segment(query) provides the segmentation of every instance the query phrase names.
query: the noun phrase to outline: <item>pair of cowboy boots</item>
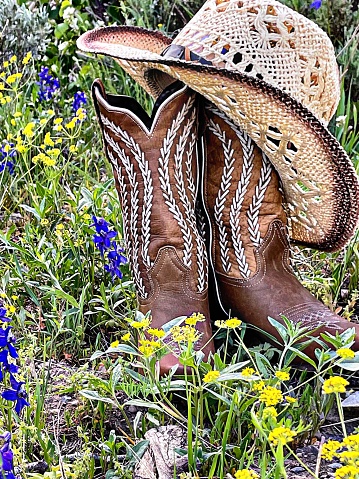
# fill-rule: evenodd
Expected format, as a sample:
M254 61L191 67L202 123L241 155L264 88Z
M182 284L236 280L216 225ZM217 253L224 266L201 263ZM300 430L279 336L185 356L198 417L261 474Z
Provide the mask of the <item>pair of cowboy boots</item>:
M93 86L93 97L103 136L106 154L113 167L116 185L121 201L127 251L138 296L139 310L143 313L151 311L153 327L159 327L176 317L202 313L207 320L198 323L198 329L202 333L200 344L206 357L214 350L212 336L208 296L209 270L211 266L215 289L224 314L232 314L281 340L278 332L268 321L269 316L283 323L283 316L312 330L313 342L304 350L312 359L322 332L340 333L354 325L333 313L312 296L295 277L289 263L290 251L279 178L266 156L250 138L214 106L177 81L165 89L157 100L151 118L134 99L122 96L107 95L99 79ZM162 375L179 362L175 354L167 354L161 361L160 366ZM356 334L355 348L359 348L359 328L355 324ZM198 213L198 203L203 214Z

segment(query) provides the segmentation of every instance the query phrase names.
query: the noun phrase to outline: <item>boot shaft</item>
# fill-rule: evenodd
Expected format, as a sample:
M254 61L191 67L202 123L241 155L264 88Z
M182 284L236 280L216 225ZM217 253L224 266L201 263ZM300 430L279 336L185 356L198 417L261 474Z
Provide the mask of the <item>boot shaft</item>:
M254 275L257 269L256 249L260 247L271 223L277 219L286 225L286 215L284 209L279 177L266 156L247 134L235 125L229 118L210 103L205 103L205 110L207 125L204 136L205 148L203 196L206 208L210 218L213 238L211 248L216 270L233 278L246 279Z
M134 279L139 296L144 299L148 298L154 290L149 271L154 267L162 248L173 248L184 267L191 270L190 289L199 293L207 289L207 264L205 246L196 226L195 207L198 185L197 153L196 149L198 108L196 95L186 87L178 85L166 92L158 101L150 118L132 98L106 95L100 82L95 82L93 89L93 96L103 135L106 154L113 167L116 186L121 200L126 244Z

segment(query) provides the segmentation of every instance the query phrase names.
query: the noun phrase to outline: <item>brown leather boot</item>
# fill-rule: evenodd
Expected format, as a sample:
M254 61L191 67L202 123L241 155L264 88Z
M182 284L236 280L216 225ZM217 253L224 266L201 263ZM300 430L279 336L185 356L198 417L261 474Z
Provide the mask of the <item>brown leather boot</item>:
M206 103L207 124L204 136L204 169L203 198L211 226L211 239L210 252L216 280L216 285L222 308L226 311L280 339L278 332L268 321L268 316L283 323L282 316L311 329L317 330L309 335L319 338L322 332L334 334L355 326L356 334L354 348L359 349L359 326L351 323L333 313L304 288L293 273L289 261L290 251L286 223L286 214L282 204L279 178L265 155L254 142L227 117L210 103ZM304 351L313 359L318 343L314 340Z
M121 200L126 248L138 296L139 310L143 313L151 312L153 328L160 328L169 321L179 316L189 316L193 313L202 313L207 321L196 324L202 335L198 347L203 347L206 357L213 348L208 301L208 263L204 241L197 228L194 210L198 185L196 144L197 140L197 95L188 88L178 83L163 93L157 102L151 119L134 99L123 96L106 95L102 83L97 79L93 86L93 97L103 136L106 154L113 167L116 185ZM179 361L174 355L168 354L160 361L161 373L165 373ZM179 367L178 373L184 369Z

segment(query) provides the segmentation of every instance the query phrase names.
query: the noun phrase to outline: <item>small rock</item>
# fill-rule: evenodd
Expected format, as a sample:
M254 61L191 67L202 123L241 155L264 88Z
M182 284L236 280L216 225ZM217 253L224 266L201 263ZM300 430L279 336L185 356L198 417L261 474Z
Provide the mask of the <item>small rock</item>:
M345 407L354 407L358 408L359 406L359 391L355 391L354 393L350 394L347 398L342 401L342 406Z
M332 464L328 464L328 468L336 470L337 469L341 468L342 466L342 464L340 463L330 463Z
M291 468L291 471L294 473L299 473L304 471L306 470L302 467L299 466Z

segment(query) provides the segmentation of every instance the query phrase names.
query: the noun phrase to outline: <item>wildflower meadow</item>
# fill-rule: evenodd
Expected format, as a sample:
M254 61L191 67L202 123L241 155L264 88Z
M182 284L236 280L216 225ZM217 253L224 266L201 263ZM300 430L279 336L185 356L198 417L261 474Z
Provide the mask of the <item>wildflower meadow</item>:
M359 353L353 352L354 334L352 327L341 335L325 335L327 347L317 351L315 362L296 343L308 335L308 329L284 319L285 326L269 318L282 339L283 347L236 318L214 319L215 353L206 361L196 346L200 336L198 325L205 317L195 310L191 316L173 318L161 328L153 327L150 311L146 316L136 311L136 292L130 272L122 226L122 214L111 168L104 153L91 96L91 81L101 77L108 92L133 96L150 113L154 101L108 57L86 54L76 49L76 39L87 30L106 25L137 25L170 35L184 26L203 3L199 1L135 0L2 0L0 7L0 421L0 478L69 479L191 478L250 479L312 478L359 479ZM359 136L358 117L359 95L359 9L357 0L281 0L285 4L313 20L328 33L334 45L341 76L341 102L329 128L347 152L359 174ZM299 280L332 310L353 322L359 322L359 229L343 251L331 254L295 247L292 262ZM151 461L156 465L164 446L152 449L154 433L167 445L171 475L162 475L150 469ZM177 375L174 367L167 376L160 376L159 360L170 352L177 355L185 373Z

